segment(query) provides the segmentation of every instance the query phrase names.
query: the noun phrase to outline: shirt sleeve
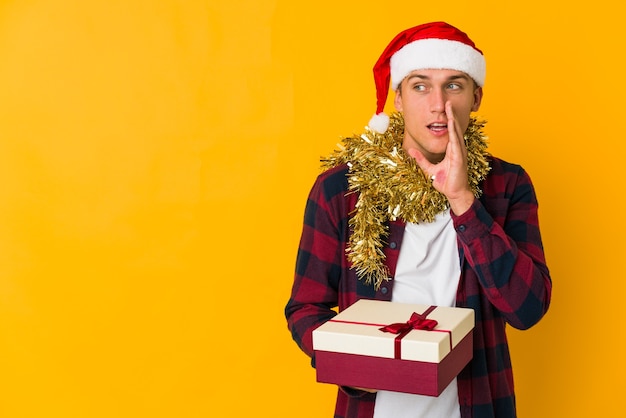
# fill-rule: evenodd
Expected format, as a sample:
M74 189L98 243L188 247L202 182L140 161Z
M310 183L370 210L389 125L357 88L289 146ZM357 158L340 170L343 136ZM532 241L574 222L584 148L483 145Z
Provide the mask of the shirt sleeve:
M471 208L460 216L452 215L453 221L464 257L477 276L484 293L490 302L503 316L508 323L519 329L527 329L539 321L548 310L551 297L551 279L546 263L538 222L538 205L533 185L529 177L521 167L510 165L501 173L495 173L491 181L486 181L483 198L475 200Z
M296 260L296 266L291 296L285 308L287 324L294 340L305 353L311 357L313 366L315 365L312 338L313 330L336 315L335 309L338 304L338 286L345 239L343 233L345 220L341 208L345 193L345 172L340 172L334 176L326 174L319 177L311 190L306 205L302 232Z

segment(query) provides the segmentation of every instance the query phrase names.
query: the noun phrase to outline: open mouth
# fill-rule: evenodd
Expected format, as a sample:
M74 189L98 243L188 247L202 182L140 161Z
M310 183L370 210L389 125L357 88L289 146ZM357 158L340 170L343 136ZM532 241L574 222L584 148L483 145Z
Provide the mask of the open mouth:
M447 124L445 123L433 123L429 125L428 124L428 129L429 129L434 132L442 132L446 130L447 130Z

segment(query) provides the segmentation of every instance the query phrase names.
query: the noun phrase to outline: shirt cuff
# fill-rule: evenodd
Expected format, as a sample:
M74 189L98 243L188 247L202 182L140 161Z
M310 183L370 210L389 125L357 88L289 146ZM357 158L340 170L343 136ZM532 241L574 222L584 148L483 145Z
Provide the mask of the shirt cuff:
M494 221L491 216L487 211L479 199L475 199L469 210L458 216L451 211L450 212L454 227L458 236L462 242L468 243L475 239L488 234Z

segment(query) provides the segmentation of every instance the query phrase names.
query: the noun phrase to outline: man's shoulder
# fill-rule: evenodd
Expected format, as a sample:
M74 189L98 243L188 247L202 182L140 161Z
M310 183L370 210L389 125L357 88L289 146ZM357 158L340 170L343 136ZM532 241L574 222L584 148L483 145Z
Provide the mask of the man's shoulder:
M341 164L334 167L328 169L324 171L319 175L319 179L323 181L330 181L345 180L349 169L348 164Z
M486 182L503 182L511 184L522 183L531 183L530 177L526 170L519 164L510 162L500 158L492 156L489 157L490 170L486 178Z
M348 178L349 168L347 164L342 164L324 171L317 178L316 185L322 189L327 198L340 194L344 195L348 188Z
M356 193L349 193L349 187L348 180L349 168L346 164L342 164L324 171L318 175L309 195L309 199L310 203L326 209L335 213L340 218L346 217L354 208L358 197Z
M525 172L521 165L507 161L503 159L494 156L490 156L489 159L490 166L491 168L490 173L495 174L504 174L508 173L513 174L519 174Z
M489 160L491 170L486 177L482 186L483 194L485 198L494 197L511 196L515 194L522 193L534 189L529 175L521 165L514 163L492 156Z

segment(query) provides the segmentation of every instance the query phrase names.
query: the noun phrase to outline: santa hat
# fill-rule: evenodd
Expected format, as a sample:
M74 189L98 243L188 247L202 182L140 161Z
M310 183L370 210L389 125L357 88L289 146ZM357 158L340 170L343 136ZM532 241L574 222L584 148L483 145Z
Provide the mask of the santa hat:
M388 127L389 119L387 115L383 113L391 81L391 87L395 90L410 72L421 69L448 69L461 71L469 75L479 86L483 86L485 80L486 64L482 53L465 33L454 27L444 22L434 22L417 26L406 30L398 34L385 49L373 68L376 89L377 103L376 113L370 121L368 126L373 130L380 133L384 133Z

